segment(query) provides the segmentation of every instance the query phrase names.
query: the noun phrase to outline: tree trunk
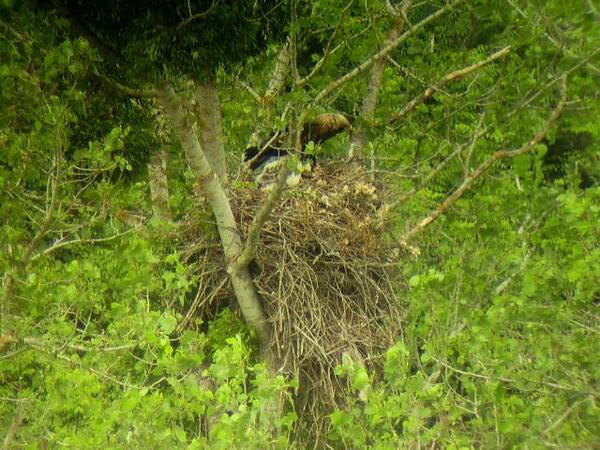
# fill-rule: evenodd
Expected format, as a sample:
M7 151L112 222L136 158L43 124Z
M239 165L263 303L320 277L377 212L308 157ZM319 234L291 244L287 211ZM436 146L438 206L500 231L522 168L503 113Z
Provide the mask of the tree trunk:
M216 174L208 160L172 86L165 84L159 91L159 101L162 105L185 152L192 171L200 183L211 206L213 212L228 265L227 269L231 279L235 294L243 315L248 324L256 328L261 344L261 352L268 361L269 353L268 349L271 331L270 327L256 291L247 265L239 265L235 264L243 249L241 237L227 196L220 179Z
M254 129L246 147L259 146L261 142L261 132L268 129L273 129L273 105L275 100L283 90L285 88L291 67L290 64L290 43L288 41L279 52L275 66L270 76L269 85L263 96L258 98L258 110L264 112L264 115L259 113L258 117L263 117L261 121L256 121Z
M162 145L155 153L148 164L148 175L154 216L162 220L171 221L171 215L169 207L169 197L167 171L167 149Z
M373 119L376 106L383 79L386 63L385 57L380 57L374 64L371 70L366 94L363 100L360 115L362 120L355 128L353 132L351 145L348 156L351 158L355 156L361 157L365 146L369 143L367 134L368 130L364 123L369 124ZM402 7L402 14L397 17L393 26L389 32L383 46L384 47L398 38L401 34L404 28L406 13L410 5L411 1L405 1Z
M201 147L214 172L218 175L224 184L227 177L227 171L225 154L222 142L221 113L220 103L215 78L211 76L208 80L196 85L196 112L198 123L199 139Z

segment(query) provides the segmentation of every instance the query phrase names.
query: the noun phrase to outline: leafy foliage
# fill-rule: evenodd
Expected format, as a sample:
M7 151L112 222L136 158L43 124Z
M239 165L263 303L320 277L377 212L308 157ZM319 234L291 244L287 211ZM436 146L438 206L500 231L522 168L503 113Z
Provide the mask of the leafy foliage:
M451 448L502 448L526 445L532 448L560 447L565 448L593 445L598 435L598 410L594 405L597 395L598 355L591 350L599 345L597 308L600 271L598 188L582 193L557 194L555 188L539 189L527 202L512 182L499 181L459 206L438 230L446 235L429 244L421 260L408 266L410 312L403 330L404 338L387 352L384 379L380 382L352 363L344 370L356 399L354 407L333 414L331 437L351 448L387 448L417 445ZM504 211L503 220L498 222L498 211Z
M72 15L116 53L122 57L138 76L156 78L166 67L171 73L198 76L205 70L213 71L216 67L236 65L262 50L272 37L280 35L286 19L286 12L283 3L264 0L253 2L241 0L217 1L198 0L194 1L127 1L117 0L98 3L84 0L70 0L65 2L66 7Z
M14 430L13 447L136 448L287 448L307 441L297 431L311 429L291 404L274 416L271 403L303 388L291 377L273 376L258 359L254 335L231 308L210 317L194 317L184 331L178 328L201 289L202 261L189 261L181 252L181 238L175 225L146 220L151 213L145 165L158 146L166 142L153 101L132 100L97 75L99 69L121 79L154 81L166 74L193 78L216 70L223 109L224 141L232 167L257 123L268 122L274 129L285 129L293 118L333 110L352 114L368 133L367 158L376 175L386 174L387 194L398 201L391 216L391 242L420 222L497 150L518 148L540 130L556 100L556 85L565 74L568 79L568 105L559 122L532 151L495 165L413 243L414 251L402 253L399 263L407 283L397 283L397 300L407 312L398 340L384 355L368 355L381 363L381 371L372 371L346 355L338 368L336 382L346 383L345 406L331 412L327 444L334 448L577 448L598 446L599 427L600 235L600 103L598 99L599 11L592 1L473 1L461 5L413 35L388 54L374 119L359 117L368 86L366 72L341 85L331 96L314 103L315 96L373 55L398 17L389 12L398 2L366 2L130 1L92 2L65 0L67 10L127 61L128 66L112 65L94 41L81 38L72 16L46 3L0 1L0 272L2 276L0 347L0 430ZM216 234L210 215L189 198L201 195L175 144L169 154L170 203L175 217L202 216L207 236ZM240 79L261 93L268 87L283 33L289 33L296 59L295 71L275 100L256 102L239 83ZM508 45L511 53L468 74L440 84L447 74L479 62ZM413 26L446 3L415 1L407 16ZM315 154L342 155L349 142L339 139ZM433 85L437 89L397 121L403 107Z

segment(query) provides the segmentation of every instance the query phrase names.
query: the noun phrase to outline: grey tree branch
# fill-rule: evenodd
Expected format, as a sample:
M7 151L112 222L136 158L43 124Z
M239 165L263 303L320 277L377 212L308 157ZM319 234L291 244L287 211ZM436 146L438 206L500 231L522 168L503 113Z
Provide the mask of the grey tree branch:
M254 88L244 81L238 78L236 81L239 85L245 89L250 95L258 104L262 104L262 98Z
M291 69L291 64L290 41L288 40L281 49L278 55L276 64L271 75L269 84L263 98L266 103L270 103L277 96L278 96L285 86L286 79Z
M199 288L196 296L194 300L188 310L185 316L177 326L175 332L178 334L182 333L187 327L195 316L196 311L199 305L203 303L209 304L212 300L220 291L226 284L229 278L225 277L221 281L208 295L203 298L201 294L206 294L206 290Z
M289 173L287 162L288 158L283 158L281 167L279 171L275 182L267 198L260 208L257 212L249 228L246 238L246 242L242 251L235 264L237 270L240 268L248 266L254 257L258 246L261 231L265 223L273 209L281 197L286 184L286 180Z
M432 359L444 367L457 373L476 378L487 380L495 380L511 384L518 386L520 380L496 376L488 376L473 372L466 371L456 368L437 358L432 356ZM535 384L539 384L557 389L580 393L582 394L598 396L598 393L591 391L582 391L573 386L568 386L541 380L535 380Z
M29 346L29 347L47 355L49 357L66 363L70 366L76 366L88 371L98 376L125 388L140 390L144 388L153 386L134 385L120 380L104 372L94 368L85 366L81 363L79 358L75 359L61 353L59 349L47 346L42 342L35 340L30 340L24 343ZM153 385L164 379L163 377L153 384Z
M480 178L485 173L499 160L513 158L529 151L541 142L560 115L566 103L566 77L562 77L561 92L560 99L543 126L530 141L519 148L514 150L503 150L497 151L474 170L452 194L447 197L427 216L420 221L415 227L403 234L399 241L403 242L407 242L426 228L441 215L445 213L452 205L470 189L474 182Z
M218 4L220 0L213 0L213 1L210 6L207 10L199 13L194 14L190 14L190 16L177 25L177 29L179 29L186 26L190 23L194 21L205 17L209 15L212 11Z
M190 122L179 100L170 84L166 83L159 88L159 101L162 105L185 152L191 169L205 192L215 218L220 238L228 264L228 272L230 276L236 297L245 320L256 329L261 343L261 349L266 358L268 354L267 347L271 335L270 327L255 289L247 266L236 267L234 263L238 258L242 250L242 244L240 234L227 196L219 178L214 172L206 157Z
M556 40L548 31L544 30L544 35L547 39L550 42L557 48L569 56L579 58L579 56L571 50L565 45ZM508 0L508 2L515 11L524 18L529 21L533 20L512 0ZM600 68L588 61L586 61L587 66L596 73L600 73ZM588 4L590 7L590 12L594 13L598 16L598 10L594 7L592 2L588 0Z
M485 111L480 115L475 134L467 148L466 154L463 161L463 177L465 178L469 175L471 168L471 159L473 155L478 139L484 134L488 131L488 127L483 128L483 124L485 116Z
M269 84L264 96L261 96L250 87L254 94L250 93L257 101L260 107L266 109L266 117L259 125L254 128L253 132L248 141L247 147L260 145L260 136L261 130L272 126L271 107L274 100L284 89L286 80L290 73L292 64L293 52L291 36L288 41L280 51L278 55L276 64L271 73Z
M339 45L332 49L332 45L338 31L343 18L354 2L354 0L350 0L344 8L341 13L337 23L334 29L329 38L324 50L323 55L315 65L308 75L303 78L297 80L295 84L299 87L302 87L315 77L320 71L323 67L331 54L335 52L341 46Z
M221 108L215 79L212 75L209 80L196 84L195 95L196 99L195 110L198 126L200 143L204 153L216 174L220 177L222 182L225 183L227 179L227 170L224 147L222 141L221 112Z
M467 143L459 146L451 153L425 177L419 181L418 185L409 191L403 194L393 201L385 204L380 208L379 213L380 218L383 220L387 217L388 213L399 206L414 195L420 190L431 182L444 168L467 148L474 147L481 137L482 137L490 130L486 127L478 130Z
M18 277L21 276L30 262L38 243L44 238L55 219L54 214L57 204L58 191L63 174L62 166L63 162L62 134L57 134L53 159L53 166L47 180L46 203L45 214L36 232L27 246L24 254L16 264L8 270L3 279L3 291L0 300L0 334L3 330L5 321L10 312L10 303ZM57 133L61 133L61 127L56 126Z
M80 352L94 352L109 353L132 349L140 344L137 342L130 343L117 346L95 347L88 347L67 342L60 345L60 348L66 348ZM32 347L45 348L53 348L51 343L42 340L37 338L27 337L19 340L24 344Z
M424 102L442 88L442 87L451 82L464 77L489 64L492 62L505 56L511 51L511 47L506 47L491 55L485 59L467 67L454 71L445 75L431 86L426 88L424 92L405 104L403 108L389 119L389 123L393 123L398 121L404 117L416 107Z
M372 66L367 89L367 93L363 99L360 116L363 121L368 123L372 121L383 80L384 71L387 64L386 58L379 58ZM406 0L401 7L401 14L398 15L383 44L383 48L395 40L402 32L404 28L408 11L412 4L412 0ZM351 158L356 155L361 155L364 147L368 142L366 125L359 123L355 128L352 134L352 140L348 156Z
M294 81L300 79L297 66L297 31L293 31L298 29L297 25L298 21L297 12L297 8L298 0L291 0L290 8L291 12L291 28L289 36L290 68L291 74Z
M21 425L24 413L24 406L25 406L23 402L19 402L16 407L15 414L8 430L3 441L2 450L7 450L11 448L11 444L16 436Z
M158 95L157 91L153 89L138 89L127 86L109 77L99 73L100 72L95 71L92 76L94 76L106 84L119 91L131 97L138 98L152 98Z
M171 214L169 206L169 196L167 172L167 160L168 154L166 148L166 144L162 144L155 152L150 159L147 165L148 171L148 177L151 197L154 216L160 219L167 221L171 221Z
M576 64L556 76L545 84L531 95L530 96L526 96L524 100L518 104L510 111L506 115L507 119L512 117L529 105L537 98L549 89L553 87L555 84L560 83L563 78L568 76L580 68L585 65L597 55L600 54L600 46L598 48L583 58Z
M110 241L126 235L140 228L143 224L139 224L139 225L124 232L120 233L104 238L81 239L77 239L66 241L58 242L39 253L32 256L31 261L34 261L55 251L61 248L74 245L89 244L93 244Z
M315 96L313 103L318 104L326 97L346 83L353 79L365 71L378 60L384 57L410 37L418 32L427 25L433 21L441 17L449 12L454 8L467 0L453 0L445 6L416 24L357 67L336 80L330 83Z

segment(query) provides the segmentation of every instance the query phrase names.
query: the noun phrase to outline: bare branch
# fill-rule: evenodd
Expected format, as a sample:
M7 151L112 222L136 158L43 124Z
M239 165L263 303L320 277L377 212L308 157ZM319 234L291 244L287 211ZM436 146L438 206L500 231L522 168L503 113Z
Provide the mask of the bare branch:
M464 193L468 191L476 180L477 180L499 160L513 158L529 151L542 141L551 127L560 115L566 102L566 77L563 77L561 85L561 95L559 101L542 128L532 139L521 147L515 150L501 150L496 152L473 171L454 192L440 203L436 209L423 219L413 228L405 233L401 238L401 242L406 242L421 232L441 215L445 213Z
M256 214L250 226L248 231L245 245L240 255L235 263L234 270L238 270L243 267L247 267L255 256L259 241L260 233L271 212L279 200L282 194L286 184L286 180L289 173L287 163L288 157L281 159L281 167L279 171L275 182L271 189L269 195Z
M79 359L75 360L75 359L60 353L59 354L59 349L47 346L40 341L35 340L31 340L25 343L31 348L46 354L48 357L57 359L66 363L70 366L76 366L88 371L98 376L125 388L140 390L150 386L137 385L133 385L122 381L106 373L91 367L87 367L82 364Z
M546 428L542 433L547 434L561 424L571 413L574 409L578 407L585 402L592 400L588 397L574 402L565 410L557 420Z
M466 154L464 158L463 165L463 178L465 178L470 174L471 166L471 159L475 149L478 140L475 136L481 136L489 130L488 127L483 128L484 117L485 119L486 111L480 114L479 120L477 126L474 137L471 141L467 149Z
M505 56L511 51L511 47L506 47L491 55L485 59L467 67L448 73L430 87L426 88L424 92L407 103L404 106L401 111L395 114L389 119L389 123L393 123L403 118L417 106L421 104L428 99L448 83L464 77L483 67L496 60Z
M278 139L280 135L280 130L277 130L271 137L270 139L263 144L260 145L259 151L254 157L249 160L245 161L245 163L248 167L252 167L254 163L263 157L263 150L264 150L271 145L274 141Z
M38 244L46 235L50 227L55 220L54 215L57 205L57 199L63 173L62 167L63 161L63 155L61 127L57 126L55 128L57 134L53 159L53 166L51 172L48 176L46 194L46 205L44 217L39 225L37 230L27 246L24 254L16 267L9 269L3 279L3 292L0 301L0 330L10 310L10 302L17 279L24 271L27 266L31 261L32 256Z
M263 99L262 98L258 92L247 83L244 81L236 78L236 82L247 91L250 95L257 103L262 104Z
M288 37L289 39L290 65L290 69L294 80L298 80L300 77L298 72L297 63L297 31L293 31L298 29L297 6L298 0L292 0L290 5L291 19L291 31Z
M427 25L433 21L441 17L449 12L455 7L468 0L453 0L444 7L427 17L412 27L407 31L391 42L378 52L354 69L336 80L330 83L314 98L313 103L318 104L326 97L346 83L353 79L365 71L378 60L384 57L397 47L407 39L418 32Z
M212 11L218 4L220 0L213 0L213 1L210 6L206 11L199 13L194 14L189 17L177 25L177 30L188 25L190 23L194 21L205 17L209 15Z
M367 90L362 102L360 117L367 123L371 122L373 118L380 90L383 82L384 73L387 61L386 58L381 58L376 61L371 69ZM383 44L384 47L396 39L402 32L405 26L407 13L412 4L412 0L406 0L402 5L401 10L401 14L398 15ZM352 142L349 151L348 157L351 158L357 155L361 155L363 149L368 142L366 126L359 122L352 135ZM389 6L393 8L389 2Z
M323 55L320 59L315 65L309 74L303 78L296 81L296 85L300 87L305 85L317 75L325 64L329 56L335 52L342 45L339 45L332 49L333 40L334 40L336 36L343 18L354 2L354 0L350 0L344 8L340 14L338 21L332 33L329 38L324 50Z
M510 285L513 281L516 276L521 272L523 272L527 265L531 256L531 252L527 251L520 265L518 270L510 275L497 286L494 290L494 294L499 295L503 293Z
M519 112L532 102L538 97L559 82L565 77L566 77L588 63L593 58L600 53L600 46L597 49L583 58L576 64L567 70L564 71L546 83L532 95L526 98L520 103L514 107L511 111L506 114L506 119L510 118Z
M433 356L431 358L439 364L448 369L459 374L481 379L499 381L517 386L519 385L519 381L531 381L526 379L519 380L497 376L488 376L473 372L466 371L456 368L441 360ZM569 386L541 380L534 380L533 383L558 389L568 391L591 395L598 396L598 393L591 391L582 391L573 386Z
M260 96L257 92L252 89L251 93L259 105L266 110L267 114L265 119L261 121L261 123L256 125L247 143L247 147L259 145L261 130L272 126L271 113L270 107L274 100L281 92L284 88L286 79L289 74L291 67L293 54L292 53L292 42L290 37L288 41L280 51L278 55L277 61L270 76L269 86L264 96Z
M282 91L285 86L286 79L291 67L290 41L288 40L280 51L278 55L276 64L271 75L269 85L263 97L263 101L270 103Z
M152 98L158 95L157 91L153 89L138 89L130 87L120 83L117 81L98 72L94 72L93 75L94 76L113 88L114 88L129 96L136 98Z
M95 347L88 347L80 345L73 344L66 342L65 344L60 346L60 348L68 348L80 352L100 352L104 353L115 352L132 349L139 345L139 342L130 343L117 346ZM30 337L21 339L22 342L27 345L33 347L40 347L49 348L52 346L47 343L37 338L32 338Z
M8 430L3 441L2 450L7 450L11 448L11 444L19 430L23 418L24 412L24 402L19 402L16 407L15 414Z
M110 241L126 235L140 228L143 224L139 224L139 225L124 232L115 234L115 235L104 238L78 239L70 240L68 241L58 242L43 251L32 256L31 261L34 261L44 256L61 248L74 245L89 244L93 244Z
M399 197L392 202L387 203L380 208L379 214L382 219L392 210L396 208L401 204L416 194L420 190L431 182L444 168L467 148L473 148L479 140L490 130L486 127L478 130L467 143L460 145L437 166L412 189Z
M201 294L205 291L200 287L194 300L188 310L185 316L177 326L175 330L177 334L181 333L189 324L194 317L197 309L200 304L209 304L212 300L220 291L226 284L229 279L226 277L221 280L221 281L210 293L206 298L201 298Z
M562 43L558 42L548 31L544 30L544 36L557 48L567 55L573 57L579 58L580 57ZM529 21L532 19L512 0L508 0L508 2L518 14ZM596 73L600 73L600 68L599 68L588 61L586 61L587 66ZM588 4L590 7L590 12L598 14L598 10L594 7L592 2L588 0Z

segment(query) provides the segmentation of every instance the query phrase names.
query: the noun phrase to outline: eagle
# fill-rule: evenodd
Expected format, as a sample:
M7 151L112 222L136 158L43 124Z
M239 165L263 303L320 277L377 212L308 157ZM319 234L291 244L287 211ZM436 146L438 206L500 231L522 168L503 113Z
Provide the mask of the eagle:
M300 137L300 151L301 161L298 168L299 173L309 170L316 162L316 157L305 153L306 146L312 141L316 146L336 135L345 131L350 132L352 128L348 119L343 114L329 113L317 115L313 120L304 124ZM257 177L257 181L266 172L277 166L281 158L293 152L287 145L288 134L284 132L274 134L259 146L255 146L245 149L244 156L244 161ZM297 173L290 175L288 185L298 183L301 176Z

